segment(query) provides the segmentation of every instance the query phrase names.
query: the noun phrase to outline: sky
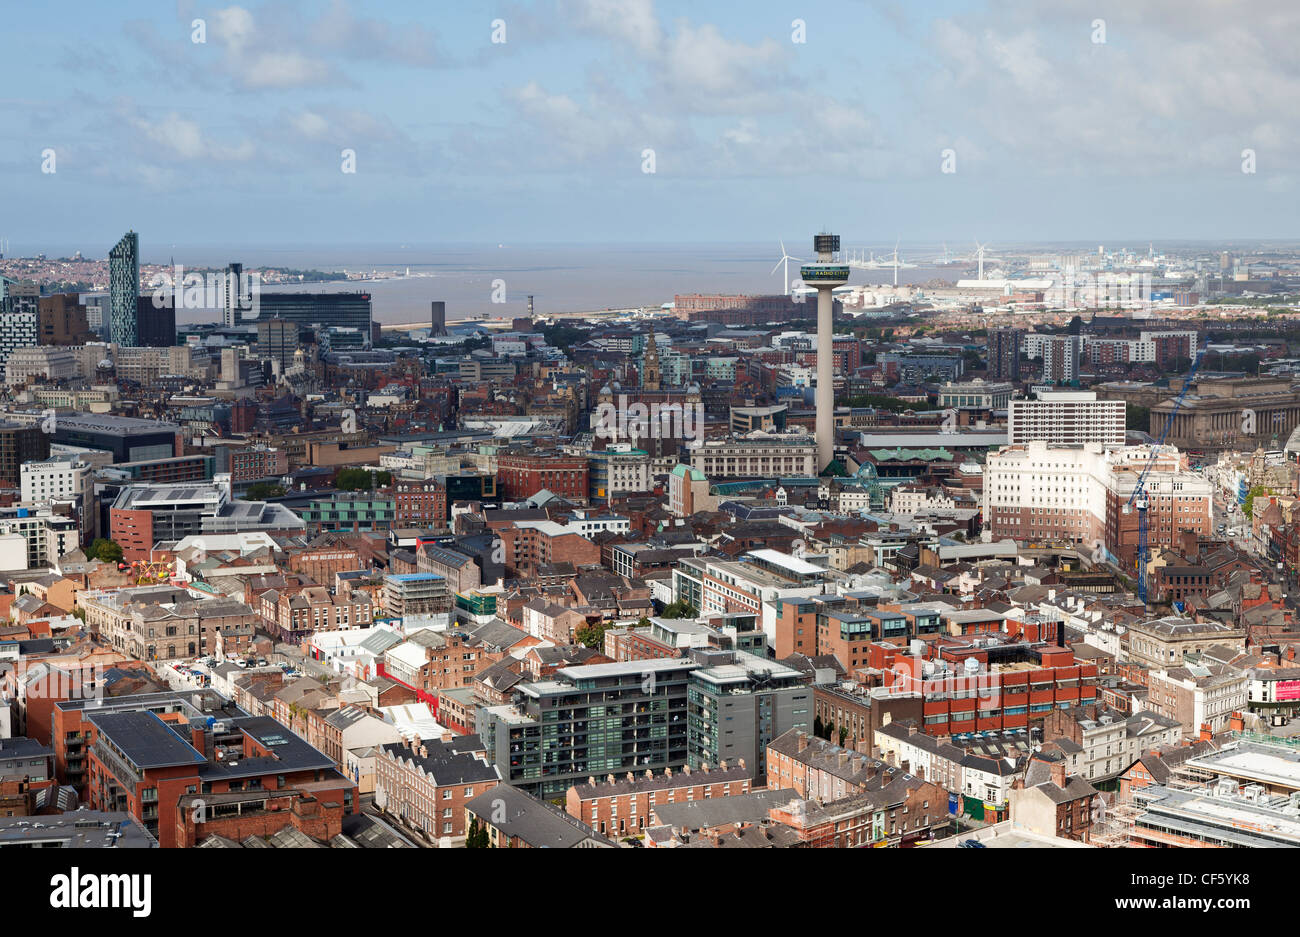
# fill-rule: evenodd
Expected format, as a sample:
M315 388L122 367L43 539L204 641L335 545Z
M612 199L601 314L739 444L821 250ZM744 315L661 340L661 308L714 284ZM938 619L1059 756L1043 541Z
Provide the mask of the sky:
M98 257L129 227L156 245L636 244L803 241L815 230L834 230L853 243L1077 241L1296 237L1300 128L1291 111L1300 94L1300 58L1294 55L1300 8L1293 0L1085 0L950 2L875 0L617 0L199 3L65 1L6 5L0 44L0 234L18 255L26 245L76 248Z

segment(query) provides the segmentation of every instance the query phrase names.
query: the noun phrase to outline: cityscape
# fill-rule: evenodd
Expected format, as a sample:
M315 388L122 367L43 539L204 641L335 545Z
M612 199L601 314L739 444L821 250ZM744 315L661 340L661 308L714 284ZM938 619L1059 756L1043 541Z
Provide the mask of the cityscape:
M810 212L775 210L759 182L787 171L767 162L752 175L769 236L739 207L727 235L709 195L692 235L692 180L652 179L718 115L744 115L750 81L777 76L776 97L839 106L852 61L838 44L825 72L793 61L832 23L816 3L801 15L761 3L730 28L714 13L651 0L572 0L553 10L580 45L530 3L437 23L417 6L305 12L304 45L274 46L286 14L272 6L88 12L173 64L193 50L227 57L156 101L248 99L250 129L269 98L321 109L316 88L382 95L387 67L514 78L484 56L555 56L529 95L572 79L562 51L604 47L665 68L643 105L722 95L650 147L654 110L630 122L628 174L663 191L609 196L626 236L573 238L591 207L582 196L548 239L536 228L559 182L511 175L481 153L496 125L460 142L527 207L491 236L425 191L374 189L321 215L327 184L304 169L304 193L263 194L256 162L266 141L251 128L248 159L130 118L158 147L191 151L195 186L231 186L251 227L193 226L126 180L82 178L87 152L72 136L8 163L0 261L0 847L108 848L119 864L52 865L51 908L130 908L145 918L207 849L906 849L889 874L910 877L913 861L967 868L959 849L1071 849L1099 910L1249 911L1265 880L1245 864L1151 863L1142 849L1300 848L1300 242L1276 222L1294 189L1288 129L1226 154L1221 190L1202 165L1167 170L1206 196L1196 224L1123 207L1114 226L1085 209L1031 224L972 193L994 184L1013 203L1042 180L979 179L992 125L975 124L932 152L933 179L854 177L835 162L845 139L829 135L824 180L844 174L846 197L796 182ZM1086 59L1156 42L1128 13L1078 11L1072 26L1043 11L1003 46L1022 89L1078 79L1077 61L1048 76L1039 43L1073 28ZM976 34L991 39L1012 4L905 13L881 2L862 15L897 24L900 50L924 23L938 57ZM592 148L534 141L599 186L606 147L629 123L593 124L587 106L626 93L590 76L593 99L547 111ZM284 116L344 168L366 166L366 139L423 146L416 125L379 106L353 140ZM436 218L445 245L395 224L385 240L368 225L398 212L394 199ZM926 192L911 212L857 205L856 188L896 184ZM125 185L138 210L75 209L79 190ZM682 222L676 242L636 219L659 204ZM147 81L111 55L96 65L138 95ZM1283 34L1296 17L1270 8L1244 35ZM969 149L975 188L940 192ZM1246 195L1234 215L1226 187L1274 172ZM919 92L918 124L948 111ZM110 869L145 873L111 894ZM747 177L700 164L698 179ZM425 63L426 41L455 61ZM1191 33L1210 4L1189 4ZM169 865L150 849L188 850Z

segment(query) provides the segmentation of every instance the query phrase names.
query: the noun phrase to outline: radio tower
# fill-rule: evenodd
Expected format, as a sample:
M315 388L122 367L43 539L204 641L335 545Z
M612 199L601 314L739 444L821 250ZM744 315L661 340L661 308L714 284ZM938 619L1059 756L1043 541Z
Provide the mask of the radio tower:
M800 271L801 281L817 289L817 383L815 399L816 405L816 438L818 453L818 473L824 472L834 458L833 327L833 288L845 284L851 274L847 263L837 261L836 256L840 250L840 239L838 235L822 233L814 236L814 250L818 256L816 261L802 265Z

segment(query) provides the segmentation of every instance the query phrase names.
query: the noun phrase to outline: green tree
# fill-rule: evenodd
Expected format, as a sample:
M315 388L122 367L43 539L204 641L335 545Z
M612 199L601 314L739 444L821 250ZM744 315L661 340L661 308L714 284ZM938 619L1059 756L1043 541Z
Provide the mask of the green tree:
M662 617L667 619L690 618L696 617L697 613L695 608L687 601L683 599L669 604L665 608Z
M814 718L813 730L815 737L825 737L825 726L820 716L819 715Z
M1256 485L1249 488L1243 507L1243 511L1247 517L1251 517L1254 500L1257 496L1267 496L1269 492L1267 487L1263 485Z
M86 552L88 557L106 562L120 562L123 557L122 547L113 540L102 538L96 538Z
M840 727L838 731L838 741L840 746L844 746L848 733L847 727Z
M380 487L386 487L392 485L393 481L393 477L391 471L383 470L374 474L375 483Z
M575 635L577 641L585 647L598 649L603 647L603 638L608 626L603 621L595 624L577 629Z
M245 498L254 501L263 501L271 498L283 496L285 492L283 486L267 482L258 482L249 486L245 493Z
M346 468L339 471L335 480L335 487L340 490L353 491L372 490L374 481L371 473L363 469L353 468Z
M900 412L919 406L896 398L885 395L868 394L855 396L837 401L837 405L847 406L853 408L862 408L869 407Z
M1126 429L1135 431L1148 432L1150 424L1150 408L1139 406L1127 402L1126 407Z

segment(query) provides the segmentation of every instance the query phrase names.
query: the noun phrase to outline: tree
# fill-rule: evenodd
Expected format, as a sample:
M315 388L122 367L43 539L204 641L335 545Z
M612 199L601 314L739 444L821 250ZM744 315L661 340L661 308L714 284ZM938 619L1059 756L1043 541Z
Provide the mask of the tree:
M341 490L351 491L372 490L374 481L371 473L363 469L351 468L346 468L339 471L335 480L335 487Z
M1148 432L1150 424L1150 408L1139 406L1127 402L1126 407L1126 429L1135 431Z
M486 827L479 823L477 816L473 816L466 834L465 848L490 848L489 836Z
M813 731L815 737L825 737L825 726L820 716L819 715L814 718Z
M665 608L662 617L667 619L694 618L697 614L696 609L687 601L683 599L669 604Z
M841 726L838 731L838 740L840 747L844 746L848 733L847 727Z
M576 629L575 636L577 641L585 647L598 649L603 647L604 634L608 627L606 623L602 622Z
M1263 485L1256 485L1249 488L1243 507L1244 514L1248 517L1251 517L1254 500L1258 496L1267 496L1269 492L1267 487Z
M118 563L123 559L123 548L113 540L102 538L96 538L86 552L88 557L106 562Z
M285 489L279 485L267 482L258 482L249 486L245 493L245 497L249 500L256 501L263 501L271 498L283 496L285 493Z
M393 481L392 472L385 470L375 473L374 478L376 484L380 487L386 487L392 485Z

